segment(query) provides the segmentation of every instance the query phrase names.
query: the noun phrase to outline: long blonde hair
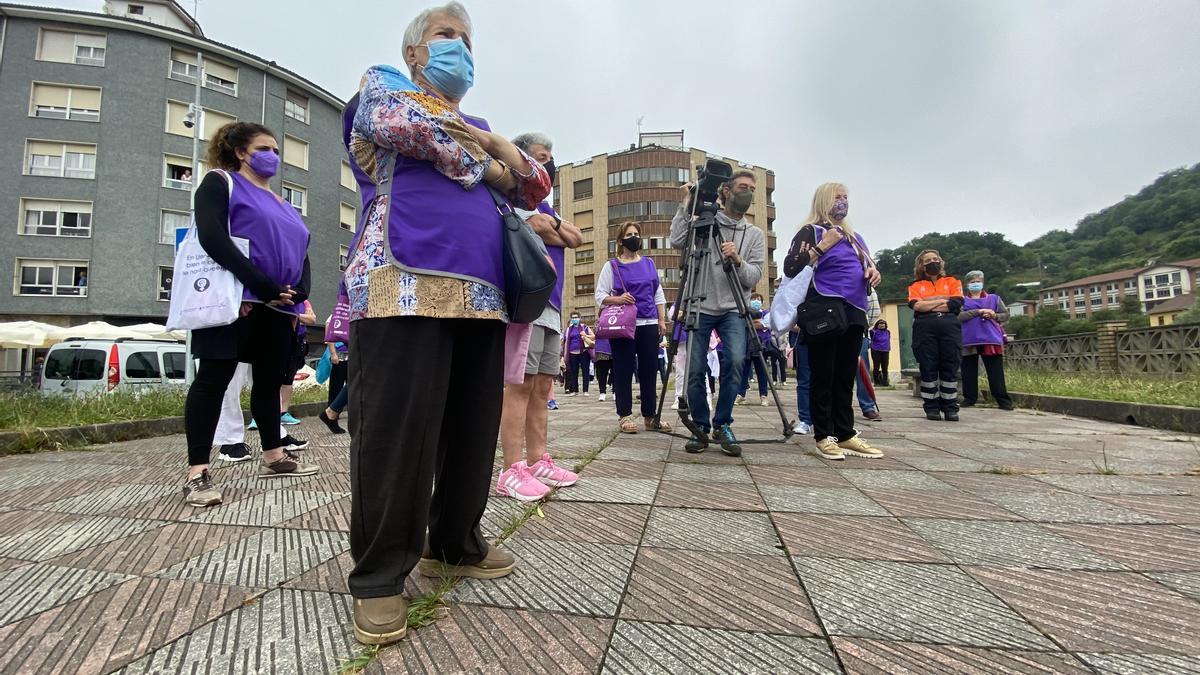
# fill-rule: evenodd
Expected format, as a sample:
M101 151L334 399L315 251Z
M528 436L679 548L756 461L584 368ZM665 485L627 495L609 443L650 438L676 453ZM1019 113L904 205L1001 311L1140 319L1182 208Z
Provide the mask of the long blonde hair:
M803 224L808 225L830 225L829 213L833 206L836 194L840 190L849 192L843 184L835 182L828 182L818 187L814 194L810 214ZM839 225L847 236L853 237L855 231L847 217L841 221Z

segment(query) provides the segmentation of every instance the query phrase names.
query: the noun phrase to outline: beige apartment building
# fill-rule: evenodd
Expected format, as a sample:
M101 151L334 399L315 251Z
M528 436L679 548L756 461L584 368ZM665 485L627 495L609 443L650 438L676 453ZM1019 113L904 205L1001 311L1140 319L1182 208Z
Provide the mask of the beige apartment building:
M1043 307L1059 307L1072 318L1084 318L1097 311L1119 309L1124 297L1139 299L1143 312L1149 313L1159 305L1181 296L1194 294L1200 285L1200 258L1171 262L1150 261L1145 267L1126 269L1069 281L1043 289L1038 293Z
M559 167L554 192L554 206L562 218L575 223L583 231L584 241L575 251L567 251L563 300L564 315L576 309L588 323L593 323L598 310L594 300L595 281L602 265L615 255L615 231L620 224L631 220L639 223L644 241L642 254L653 258L669 303L674 301L680 280L680 255L669 243L670 224L681 199L680 185L694 178L695 169L711 157L725 160L737 169L754 171L757 186L755 202L745 218L765 232L768 267L758 285L758 291L768 298L772 282L779 274L773 258L776 246L774 199L775 178L774 171L685 146L681 131L669 133L641 133L638 143L625 150L595 156L586 160Z

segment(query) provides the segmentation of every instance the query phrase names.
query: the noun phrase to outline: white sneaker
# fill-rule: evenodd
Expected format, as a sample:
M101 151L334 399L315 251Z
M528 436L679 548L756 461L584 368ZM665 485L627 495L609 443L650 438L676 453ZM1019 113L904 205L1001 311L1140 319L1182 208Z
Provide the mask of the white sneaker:
M763 396L761 397L760 398L760 406L765 407L769 406L768 397L764 396Z
M671 409L674 410L678 410L679 408L679 404L677 399L673 404L672 402Z
M602 402L606 401L606 394L601 393L603 394L599 394L598 399L598 401Z
M581 394L585 397L590 397L590 393L586 391Z
M813 430L811 425L808 424L801 421L798 421L793 428L793 432L798 435L802 435L806 436L812 433Z
M739 395L735 400L735 405L744 405L745 403L745 396L741 396Z

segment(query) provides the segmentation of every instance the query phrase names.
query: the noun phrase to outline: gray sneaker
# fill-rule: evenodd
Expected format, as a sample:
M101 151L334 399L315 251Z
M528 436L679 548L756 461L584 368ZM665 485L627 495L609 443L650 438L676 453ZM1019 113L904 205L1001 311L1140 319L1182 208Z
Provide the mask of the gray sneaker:
M283 477L295 477L315 475L320 471L319 465L302 463L297 455L289 450L284 450L284 457L272 462L267 462L264 456L258 474L258 478Z
M215 486L211 479L207 470L204 470L185 483L183 490L185 504L195 507L208 507L222 503L222 494Z

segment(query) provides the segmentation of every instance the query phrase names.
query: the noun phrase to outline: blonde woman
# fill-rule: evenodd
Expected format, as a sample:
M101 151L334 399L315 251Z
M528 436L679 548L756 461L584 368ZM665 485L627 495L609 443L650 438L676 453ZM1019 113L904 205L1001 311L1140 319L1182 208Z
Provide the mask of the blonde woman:
M816 190L808 218L793 239L785 260L785 275L795 278L806 266L814 266L813 279L805 304L840 309L846 319L844 328L819 335L805 335L810 373L811 413L817 450L823 458L842 461L846 454L864 458L879 458L884 454L860 438L854 428L853 397L859 356L868 322L866 314L870 289L879 284L880 276L862 236L855 232L847 217L849 207L848 190L841 183L826 183Z

